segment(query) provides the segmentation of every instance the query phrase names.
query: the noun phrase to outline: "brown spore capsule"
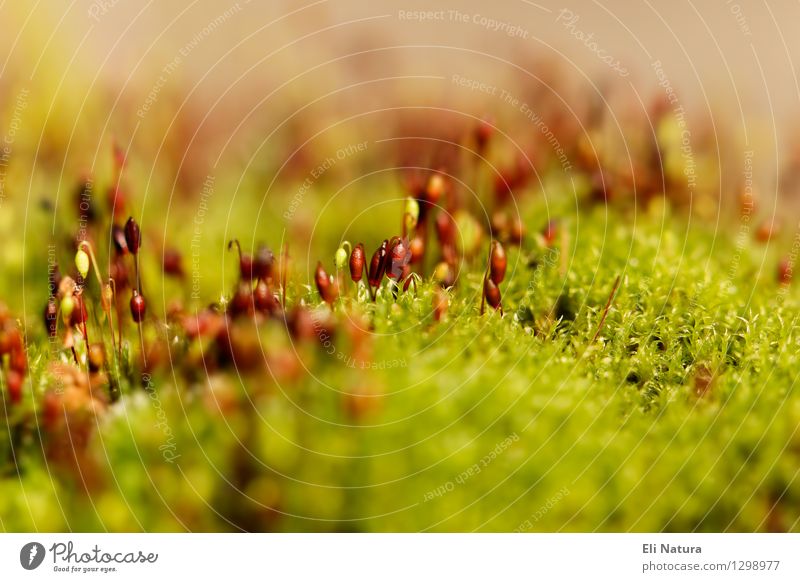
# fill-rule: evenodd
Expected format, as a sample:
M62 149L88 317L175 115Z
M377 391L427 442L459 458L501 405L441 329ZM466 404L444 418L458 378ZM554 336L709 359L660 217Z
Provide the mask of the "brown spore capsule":
M427 183L425 190L425 201L431 205L436 205L444 192L445 186L445 181L443 175L436 173L431 175Z
M105 364L105 353L102 344L94 343L89 346L87 361L88 361L89 370L94 373L99 372Z
M228 250L231 250L235 245L239 255L239 263L240 281L250 281L253 277L253 260L251 254L243 253L238 239L232 239L228 245Z
M71 325L78 326L86 322L88 318L88 315L85 302L82 294L77 294L75 297L75 307L71 314Z
M559 233L559 222L555 219L551 219L547 224L542 233L543 238L546 246L550 247L554 244Z
M9 397L12 404L19 404L22 399L22 390L24 382L24 377L18 372L13 370L9 370L6 376L6 381Z
M278 304L271 290L266 282L262 280L257 285L253 293L253 298L255 309L260 312L266 314L271 313L278 308Z
M437 236L441 245L444 246L455 246L455 224L451 216L445 212L441 212L436 218L435 224Z
M493 241L490 256L490 279L498 286L504 279L507 267L507 259L505 251L501 243L497 241Z
M331 304L334 302L337 297L338 293L335 282L333 281L325 270L321 262L318 262L315 273L315 279L316 285L321 297L326 303Z
M141 244L141 233L139 225L133 217L129 217L125 225L125 238L128 249L134 255L138 254Z
M352 250L349 261L349 267L351 279L357 283L362 280L365 261L365 253L363 243L358 243Z
M396 237L390 245L390 249L387 261L387 276L396 280L402 277L404 270L410 261L411 257L410 251L407 242L403 239Z
M447 293L442 289L437 287L434 291L432 297L433 316L435 321L439 321L446 315L449 304L449 299Z
M409 244L409 250L411 254L411 262L416 264L423 260L425 245L424 241L422 237L418 235L411 240Z
M124 255L128 253L128 247L126 239L125 229L121 226L115 223L112 227L111 237L115 250L118 255Z
M130 309L132 318L137 324L143 322L146 312L146 305L144 297L136 290L134 290L130 302Z
M228 305L227 310L230 315L234 318L248 313L252 307L254 307L252 290L249 283L240 281Z
M177 249L171 248L165 248L163 255L163 272L167 275L179 278L183 277L184 273L181 254Z
M488 304L495 309L498 309L501 305L501 295L498 287L490 278L486 278L484 282L484 295Z
M50 338L55 338L57 333L58 313L58 307L54 301L48 301L44 313L44 322Z
M373 255L371 260L368 275L368 282L371 287L378 287L380 284L385 272L386 266L386 260L388 253L388 239L385 239Z
M260 280L265 280L271 276L274 259L274 254L266 245L260 245L257 251L253 263L253 273L255 277Z
M789 257L784 257L778 264L777 275L777 279L780 284L787 285L792 282L793 274L793 263Z

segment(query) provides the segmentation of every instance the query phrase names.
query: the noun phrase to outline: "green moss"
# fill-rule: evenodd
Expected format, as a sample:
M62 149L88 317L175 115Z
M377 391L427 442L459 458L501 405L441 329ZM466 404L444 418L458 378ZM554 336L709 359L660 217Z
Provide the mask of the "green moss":
M800 519L797 474L800 450L796 349L800 327L796 292L781 293L771 277L760 273L758 251L747 247L737 250L701 227L688 228L675 218L630 217L598 210L564 224L573 242L569 249L547 249L528 239L522 250L508 248L509 274L502 286L505 317L493 312L479 316L480 277L466 272L452 293L448 315L441 323L432 321L431 284L420 285L419 295L402 295L394 307L389 293L359 307L374 323L368 370L346 364L352 343L340 329L334 355L315 344L294 346L280 323L268 324L261 332L265 354L296 354L302 369L291 381L260 371L209 380L201 372L197 384L185 385L167 372L154 379L178 459L169 463L161 452L169 436L160 427L152 398L130 385L89 445L100 479L90 496L60 471L50 473L33 436L18 447L19 474L9 463L0 482L0 523L3 529L220 530L250 529L331 531L454 530L458 531L797 530ZM353 421L343 394L357 387L379 396L380 405ZM30 360L39 395L46 356L40 329L31 331ZM622 282L596 342L592 342L616 275ZM298 287L305 302L318 303L315 292ZM222 393L235 400L233 411L219 404ZM529 224L538 225L539 208L530 207ZM701 375L707 379L704 395L697 396ZM341 304L336 317L347 319Z

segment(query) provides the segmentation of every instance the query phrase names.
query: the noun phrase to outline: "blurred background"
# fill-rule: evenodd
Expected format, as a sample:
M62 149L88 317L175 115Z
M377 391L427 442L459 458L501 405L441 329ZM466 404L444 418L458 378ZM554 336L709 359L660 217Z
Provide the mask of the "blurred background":
M283 236L302 235L312 255L347 233L315 231L324 213L360 207L348 229L366 229L397 212L388 202L404 196L397 166L447 164L421 145L396 138L417 137L454 141L487 114L507 141L494 152L498 166L513 164L518 155L552 155L562 143L541 138L555 124L564 136L584 141L595 155L636 174L631 160L642 154L655 111L668 111L687 125L672 132L677 145L686 136L697 188L682 200L691 213L720 225L739 214L743 189L757 201L758 220L789 219L796 209L800 157L795 116L800 90L795 69L800 43L790 26L800 18L800 5L790 3L749 5L731 0L712 3L591 1L438 2L433 9L425 3L324 0L309 2L214 1L146 4L124 0L81 0L66 6L56 2L6 3L0 10L6 33L0 40L4 57L0 77L0 128L5 134L0 214L4 233L26 226L6 247L6 265L22 269L25 237L55 231L81 175L104 187L113 180L112 143L124 152L127 165L122 179L132 209L145 229L189 248L195 235L207 261L224 261L224 244L234 223L238 236L280 245ZM216 216L195 233L191 222L198 212ZM687 160L675 153L677 175ZM377 193L367 202L355 189ZM215 281L203 291L217 294L220 283Z

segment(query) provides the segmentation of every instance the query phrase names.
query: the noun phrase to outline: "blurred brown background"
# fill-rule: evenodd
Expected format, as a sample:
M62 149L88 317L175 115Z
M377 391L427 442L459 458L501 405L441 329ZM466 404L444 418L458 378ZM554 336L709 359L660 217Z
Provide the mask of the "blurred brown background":
M604 1L405 2L333 0L311 2L259 1L137 2L130 0L80 0L68 6L59 2L5 3L0 11L4 23L2 85L4 119L10 120L19 90L30 90L25 123L28 137L15 145L39 156L37 167L48 163L69 173L87 167L96 168L112 135L137 152L145 167L157 167L171 144L181 158L177 187L197 191L209 165L219 160L245 160L279 136L306 135L348 117L384 107L447 106L479 115L483 109L500 109L497 96L457 86L453 74L499 88L518 87L521 78L548 86L578 106L602 93L609 98L605 107L618 120L645 108L660 91L656 60L683 106L704 121L703 132L721 136L733 164L729 189L734 190L743 170L743 151L753 151L755 181L763 200L772 201L780 184L781 198L790 201L796 194L792 171L797 130L795 118L800 89L795 68L800 42L793 29L800 20L800 3ZM616 60L629 74L622 76L601 61L602 56ZM438 11L421 20L413 11Z

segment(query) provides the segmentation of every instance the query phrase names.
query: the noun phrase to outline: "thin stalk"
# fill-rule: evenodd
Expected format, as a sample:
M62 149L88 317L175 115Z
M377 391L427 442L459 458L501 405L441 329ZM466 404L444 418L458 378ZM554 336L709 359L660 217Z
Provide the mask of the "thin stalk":
M147 364L146 359L146 352L143 337L143 333L142 324L141 322L137 324L139 333L142 356L143 363L146 369Z
M92 246L88 241L85 240L80 243L79 248L84 250L89 254L94 272L98 283L101 300L101 306L107 317L112 343L112 346L116 352L116 347L114 338L113 327L111 323L111 309L109 304L106 300L104 293L104 288L97 264L97 261Z
M590 343L594 343L597 339L602 329L606 319L612 303L619 286L621 277L619 274L616 279L613 287L607 302L603 311L603 313L597 329Z
M58 330L59 324L61 320L61 306L60 301L56 313L56 335L58 334ZM76 365L79 366L79 361L74 346L74 340L70 346L73 357ZM65 326L66 330L64 334L71 335L72 331L70 326L65 322ZM66 339L65 342L66 345Z
M88 334L88 330L86 321L88 318L88 314L86 310L85 303L83 296L83 291L77 295L78 299L78 304L77 308L79 308L82 320L83 333L84 339L86 345L87 363L88 367L89 341Z
M484 314L485 310L485 289L486 275L485 275L481 286L482 294L480 313L481 317Z
M122 371L122 347L123 343L122 316L118 298L117 296L115 280L113 278L109 278L109 283L112 290L112 300L116 308L118 320L118 340L117 344L120 372ZM113 326L112 328L112 337L113 335Z
M139 261L138 254L137 252L134 256L135 273L136 279L136 287L139 293L142 294L141 286L139 266Z
M486 288L486 281L490 273L491 268L492 252L492 245L490 242L489 249L489 254L483 280L481 284L481 292L482 296L480 313L481 317L485 312ZM502 316L502 310L501 313Z
M108 283L109 287L111 290L111 297L108 302L114 302L118 317L118 326L119 340L115 345L114 338L113 321L111 315L111 310L109 305L108 316L112 339L112 344L114 344L114 349L117 354L117 359L119 371L121 372L121 368L122 356L121 352L122 346L122 320L116 295L116 288L114 279L109 276Z

